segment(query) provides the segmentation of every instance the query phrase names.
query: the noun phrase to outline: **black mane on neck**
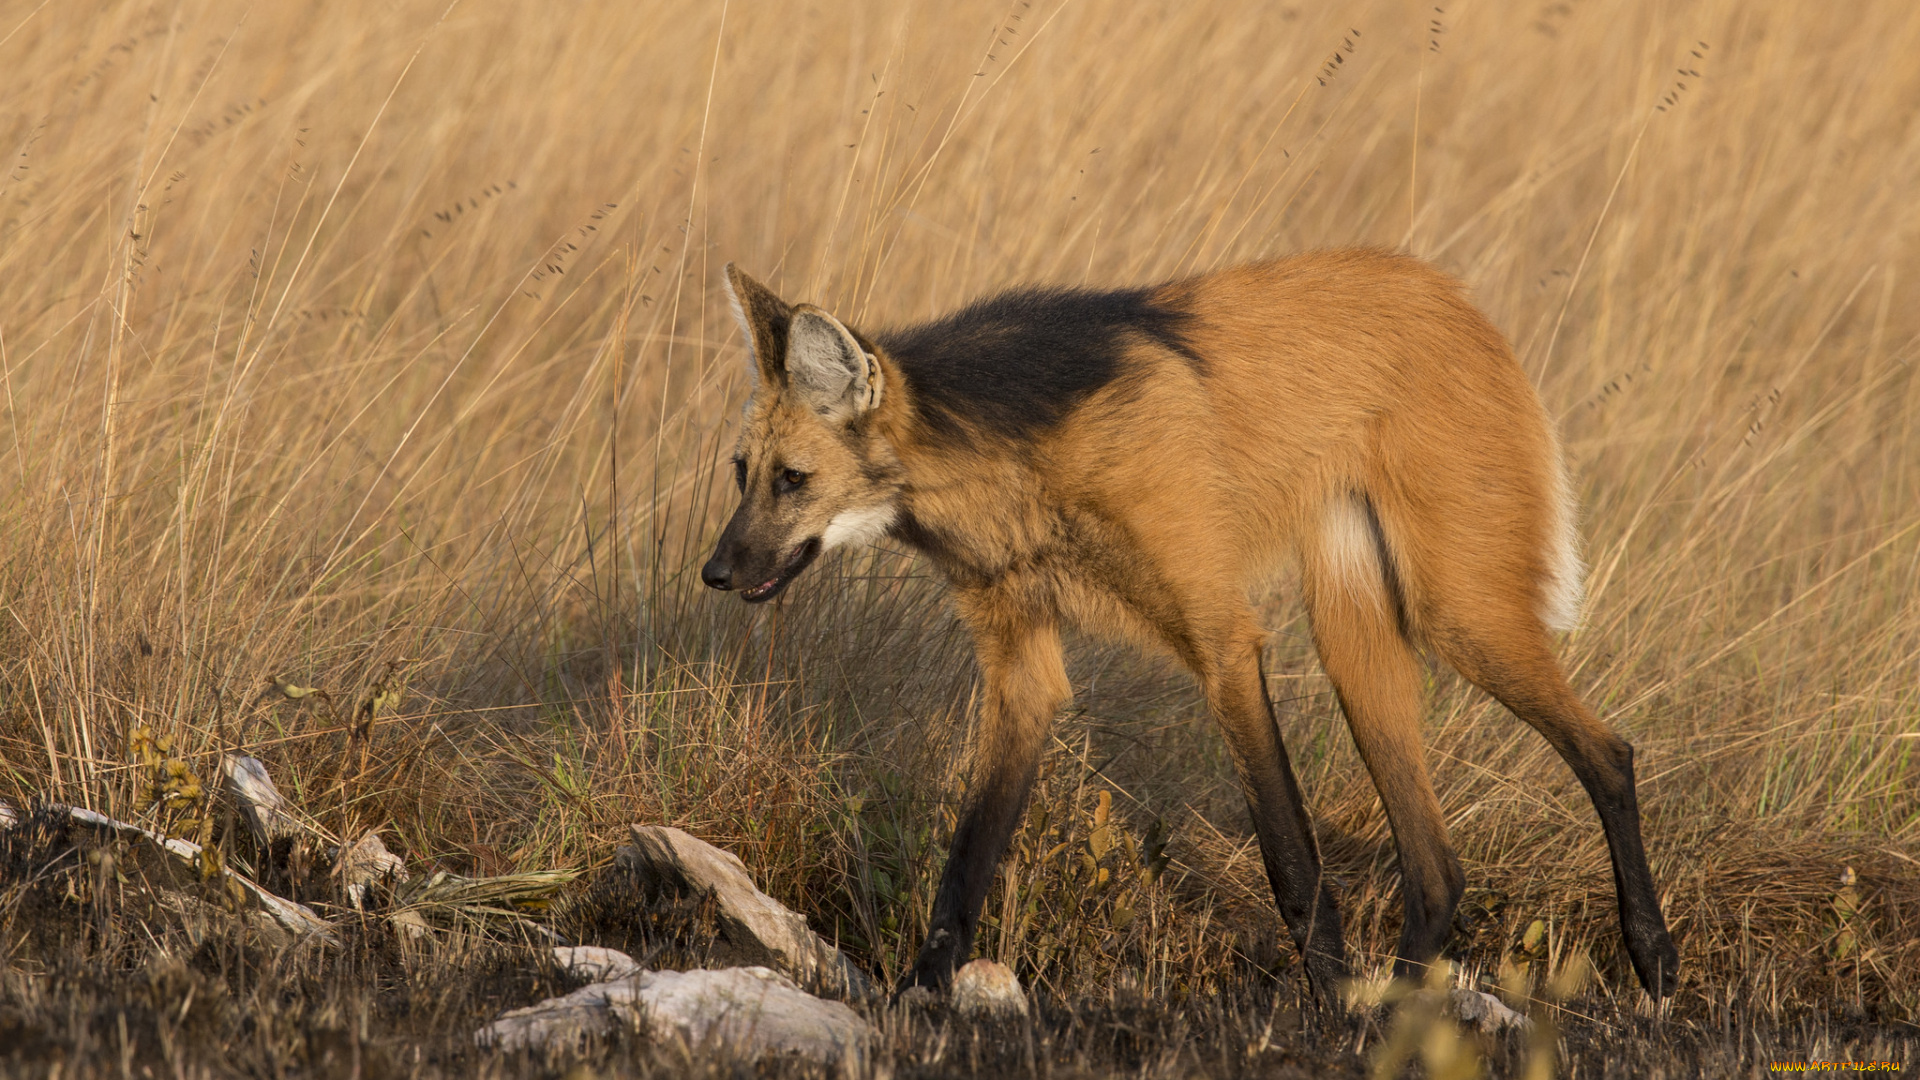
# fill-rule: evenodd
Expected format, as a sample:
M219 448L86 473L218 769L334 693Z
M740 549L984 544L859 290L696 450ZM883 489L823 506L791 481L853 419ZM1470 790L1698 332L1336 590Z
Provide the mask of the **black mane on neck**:
M900 365L920 419L936 434L957 439L985 433L1011 439L1029 437L1056 424L1085 398L1122 375L1128 341L1142 339L1178 353L1198 368L1200 360L1187 345L1183 331L1188 314L1156 304L1149 289L1106 291L1030 286L1004 292L927 323L877 334L876 341Z

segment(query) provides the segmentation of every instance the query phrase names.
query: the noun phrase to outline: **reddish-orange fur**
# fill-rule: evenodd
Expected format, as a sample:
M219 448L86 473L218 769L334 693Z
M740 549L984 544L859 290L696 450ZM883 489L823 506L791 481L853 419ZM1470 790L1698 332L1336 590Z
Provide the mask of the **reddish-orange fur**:
M748 468L797 467L814 486L803 509L749 475L741 509L716 555L770 566L836 520L883 521L942 569L977 643L986 690L969 794L927 945L910 979L939 986L969 946L980 901L1023 804L1049 721L1070 695L1058 635L1063 624L1169 649L1195 673L1228 740L1283 913L1323 994L1345 969L1337 919L1259 667L1264 638L1249 597L1291 558L1298 561L1317 647L1390 818L1406 887L1401 970L1423 966L1442 947L1463 882L1422 757L1419 647L1438 655L1549 738L1591 792L1612 846L1625 933L1641 979L1656 996L1671 989L1676 964L1640 844L1629 748L1577 700L1554 657L1549 628L1576 615L1579 567L1556 442L1539 400L1501 335L1449 278L1409 256L1340 250L1242 266L1158 287L1151 301L1180 316L1185 353L1151 340L1130 340L1116 377L1047 429L1017 439L984 426L960 441L926 427L908 374L881 348L849 330L845 362L870 373L859 400L796 390L779 356L786 306L740 274L731 279L756 345L761 380L741 441Z

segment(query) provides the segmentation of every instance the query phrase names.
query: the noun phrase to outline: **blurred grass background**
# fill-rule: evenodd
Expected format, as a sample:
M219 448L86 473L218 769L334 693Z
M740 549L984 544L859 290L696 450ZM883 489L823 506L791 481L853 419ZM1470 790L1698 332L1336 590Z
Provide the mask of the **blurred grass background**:
M721 473L748 373L718 282L725 261L865 326L921 319L1013 282L1133 284L1304 248L1366 243L1410 250L1460 276L1513 342L1565 434L1592 564L1590 617L1563 650L1581 693L1636 744L1650 852L1686 966L1681 1009L1832 1009L1910 1025L1920 1009L1920 738L1920 264L1920 10L1907 3L1657 3L1030 4L288 3L13 3L0 8L0 337L6 428L0 435L0 796L135 813L134 727L163 732L208 777L222 751L255 752L330 830L384 829L409 861L473 873L599 863L629 821L676 823L739 852L765 885L890 978L917 947L953 806L974 670L928 568L893 550L829 560L768 612L705 592L694 573L732 500ZM1042 795L995 894L982 947L1056 994L1126 986L1174 1000L1234 971L1288 963L1232 774L1195 690L1165 665L1083 643ZM1633 1010L1601 834L1583 792L1541 739L1439 668L1433 672L1430 760L1470 880L1454 952L1490 968L1534 918L1548 921L1556 954L1592 953L1606 994ZM1399 920L1389 832L1286 589L1270 604L1272 687L1366 966L1388 961ZM408 691L355 752L349 703L404 656ZM271 693L273 677L329 689L340 707Z

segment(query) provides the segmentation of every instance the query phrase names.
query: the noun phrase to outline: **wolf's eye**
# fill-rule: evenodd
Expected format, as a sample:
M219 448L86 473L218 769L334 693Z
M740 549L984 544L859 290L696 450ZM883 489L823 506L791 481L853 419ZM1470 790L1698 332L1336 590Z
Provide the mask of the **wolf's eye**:
M780 476L782 490L789 491L802 487L808 478L808 474L792 468L782 469Z
M735 458L733 462L736 485L739 490L744 493L747 475L746 463L744 459Z

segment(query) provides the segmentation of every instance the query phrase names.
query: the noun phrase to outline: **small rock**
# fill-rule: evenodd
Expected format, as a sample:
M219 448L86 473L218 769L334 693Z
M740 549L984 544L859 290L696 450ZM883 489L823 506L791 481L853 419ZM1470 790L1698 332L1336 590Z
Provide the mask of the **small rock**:
M864 1000L872 996L871 982L839 950L809 928L805 919L758 889L739 858L674 827L636 825L632 829L633 846L619 848L617 861L635 869L648 886L683 893L713 893L717 902L719 928L731 958L747 964L768 965L785 972L799 983L830 997Z
M937 991L923 985L916 985L905 988L896 995L894 1002L897 1006L918 1010L932 1010L940 1004L941 1000Z
M339 855L338 872L342 875L349 898L356 910L363 908L367 890L374 883L382 878L390 876L396 881L407 881L411 877L402 860L387 849L376 832L369 831Z
M475 1034L477 1044L503 1051L573 1045L590 1036L604 1036L621 1025L645 1031L655 1040L675 1039L749 1060L772 1054L791 1054L823 1063L858 1063L874 1034L870 1026L843 1003L825 1001L800 991L788 977L762 966L719 970L643 972L625 979L594 984L567 995L509 1012Z
M392 913L388 918L389 922L402 937L412 942L426 942L432 938L432 928L417 911L403 909Z
M627 954L613 949L591 946L553 947L552 953L558 966L571 976L587 980L592 983L611 982L629 977L642 971L641 966Z
M1510 1030L1528 1031L1533 1026L1528 1018L1510 1008L1493 995L1464 988L1455 988L1448 992L1447 1010L1462 1022L1471 1025L1484 1034L1494 1035Z
M982 957L967 963L955 974L950 993L950 1007L956 1015L974 1019L1003 1019L1024 1018L1029 1015L1028 1001L1015 974L1004 965Z
M21 819L19 812L9 803L0 799L0 829L11 828L17 826Z
M290 811L286 800L277 790L263 762L251 756L229 754L222 761L227 789L237 805L261 849L267 848L273 841L302 832L303 827Z

